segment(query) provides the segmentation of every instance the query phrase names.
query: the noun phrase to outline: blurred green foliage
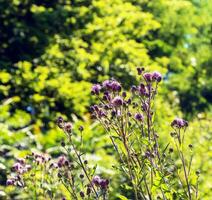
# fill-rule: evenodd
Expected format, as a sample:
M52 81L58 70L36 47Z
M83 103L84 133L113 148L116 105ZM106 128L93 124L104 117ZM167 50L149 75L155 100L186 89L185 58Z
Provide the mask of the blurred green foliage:
M164 74L164 81L157 104L157 114L156 118L161 136L166 139L169 128L169 124L175 115L183 115L195 121L191 124L190 139L197 146L196 167L202 169L204 177L209 179L210 137L210 116L212 95L212 56L211 52L212 30L212 4L206 0L150 0L48 0L44 1L38 0L0 0L0 98L1 102L0 113L0 143L1 147L0 174L1 185L5 185L6 175L4 165L11 166L9 159L18 155L24 154L22 150L28 150L33 148L46 149L53 147L64 137L55 127L54 120L60 115L79 124L83 124L86 128L86 141L88 152L95 152L99 157L98 161L105 171L111 167L106 164L115 162L112 151L107 145L108 141L101 128L91 122L88 110L89 105L96 100L90 97L90 88L92 83L101 81L110 77L118 79L126 89L132 84L137 82L136 75L136 66L146 66L147 70L157 70ZM209 195L211 186L208 181L203 180L200 185L205 200ZM205 115L204 119L198 120L196 115ZM102 155L107 162L101 161ZM115 190L119 187L114 185Z

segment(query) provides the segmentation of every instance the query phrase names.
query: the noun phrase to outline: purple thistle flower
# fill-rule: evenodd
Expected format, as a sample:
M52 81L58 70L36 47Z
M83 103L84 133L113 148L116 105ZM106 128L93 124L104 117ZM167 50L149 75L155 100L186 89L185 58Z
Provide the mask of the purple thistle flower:
M83 199L85 196L85 195L83 191L80 191L80 195Z
M103 100L108 101L112 100L111 99L111 96L107 90L106 92L104 92Z
M162 80L162 76L159 72L155 71L154 73L153 71L152 78L152 79L158 82L160 82Z
M173 120L171 124L172 127L180 128L187 127L188 126L188 122L183 119L179 118L177 118Z
M68 165L69 163L66 157L64 156L60 156L57 163L58 167L60 168Z
M68 133L71 133L72 131L72 129L73 127L71 122L66 122L64 125L64 131Z
M142 110L146 112L147 111L149 106L148 106L147 102L144 102L142 105Z
M63 128L64 119L60 116L61 117L58 117L56 121L57 125L59 128Z
M141 75L143 70L141 69L143 68L138 67L137 70L138 75Z
M106 113L101 109L97 112L99 118L106 117Z
M92 183L97 186L99 186L101 179L99 176L94 176L92 180Z
M150 73L144 73L144 77L147 82L151 82L152 80L152 74Z
M112 105L115 107L119 107L123 105L123 101L122 97L118 96L116 96L112 101Z
M116 81L112 81L111 84L111 89L114 91L121 91L121 84L120 83Z
M18 162L14 164L12 168L14 171L19 172L20 172L21 168L22 170L22 165Z
M102 84L102 86L106 89L111 89L111 81L109 80L105 80Z
M134 84L131 88L131 92L136 92L137 90L137 88Z
M142 122L144 118L142 114L138 113L137 114L136 112L135 117L136 120L141 122L141 120Z
M98 112L99 110L99 109L98 105L94 105L93 108L94 111Z
M105 88L107 90L117 91L121 91L121 84L118 82L114 80L107 80L102 83L104 89Z
M147 95L147 92L144 84L140 84L140 86L138 86L138 91L141 96Z
M21 158L18 158L17 161L19 163L22 165L26 164L25 163L25 159Z
M95 95L99 95L101 88L102 87L98 84L96 84L92 86L91 93Z
M6 181L6 185L10 186L8 185L14 185L15 181L13 179L9 179Z
M107 179L101 179L99 183L99 184L102 190L103 189L107 189L107 188L109 184L109 180Z

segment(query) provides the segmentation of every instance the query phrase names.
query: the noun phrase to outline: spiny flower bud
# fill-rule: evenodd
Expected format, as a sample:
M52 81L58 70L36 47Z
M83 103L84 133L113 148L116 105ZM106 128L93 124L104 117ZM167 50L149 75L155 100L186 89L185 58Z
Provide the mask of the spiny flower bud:
M131 92L133 92L133 93L137 91L137 88L134 84L131 88Z
M66 122L64 125L64 131L68 133L71 133L72 131L72 127L73 127L71 122Z
M60 156L57 163L58 167L60 168L68 165L69 163L66 157L64 156Z
M200 170L197 170L196 173L197 176L201 175L200 174Z
M89 195L90 195L91 191L91 189L92 188L88 187L87 188L86 194Z
M85 196L85 195L83 191L80 191L80 195L83 199Z
M138 67L137 70L138 75L141 75L142 73L142 68Z
M84 175L82 174L81 173L79 177L82 179L84 178Z
M80 125L79 130L81 133L84 129L84 127L82 126L81 127Z
M84 164L87 165L88 163L87 159L86 161L85 159Z
M62 116L58 117L56 122L58 127L61 128L63 128L63 125L64 121L62 117L60 117Z
M142 114L138 113L137 114L136 112L135 117L136 120L141 122L141 120L142 122L144 118Z
M63 147L65 147L65 142L63 140L61 143L62 148Z
M122 91L122 96L124 99L127 95L125 91L123 93Z
M175 150L173 148L169 148L169 153L171 153Z

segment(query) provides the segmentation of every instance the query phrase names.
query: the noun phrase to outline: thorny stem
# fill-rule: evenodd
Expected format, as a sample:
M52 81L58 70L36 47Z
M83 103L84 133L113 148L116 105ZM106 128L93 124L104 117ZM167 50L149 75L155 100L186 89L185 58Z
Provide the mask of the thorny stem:
M130 151L128 147L127 142L126 133L124 129L124 118L122 114L121 127L121 131L123 139L124 146L127 152L127 163L129 170L130 175L132 184L133 186L133 188L135 192L135 199L138 200L138 193L136 184L134 182L135 177L131 168L131 164L133 165Z
M151 135L150 137L151 131L151 113L150 115L151 107L151 85L149 84L147 84L148 88L147 86L148 90L148 97L147 112L147 125L148 137L150 144L151 142ZM151 174L150 173L150 178L151 188L153 184L153 171L151 166L150 172Z
M61 181L64 186L72 196L75 198L75 200L78 200L78 199L75 193L74 193L73 188L72 191L69 189L69 187L64 183L64 181L61 179ZM72 187L71 188L72 188Z
M177 147L178 152L183 166L184 176L186 181L186 185L187 187L189 200L190 200L192 199L190 189L188 178L187 172L186 169L186 165L184 155L182 151L180 149L178 145L176 145ZM181 147L181 149L183 144L181 140L180 130L179 128L179 132L177 134L177 138L179 143Z
M127 153L127 163L131 179L131 180L135 194L135 199L138 200L138 193L136 185L134 183L134 178L133 174L130 164L131 162L132 164L131 159L131 158L129 150L127 145L125 135L123 138L124 141L123 141L125 149L126 149Z
M191 197L190 188L188 180L188 178L186 170L185 161L183 153L181 152L182 157L182 161L184 173L186 181L188 191L189 199L191 200L192 198Z
M76 155L80 163L80 167L81 166L83 171L89 182L95 194L97 199L99 198L97 197L99 197L97 192L94 186L93 185L91 180L88 174L82 161L81 157L78 153L76 149L71 140L71 138L69 138L70 142L70 144L71 144Z

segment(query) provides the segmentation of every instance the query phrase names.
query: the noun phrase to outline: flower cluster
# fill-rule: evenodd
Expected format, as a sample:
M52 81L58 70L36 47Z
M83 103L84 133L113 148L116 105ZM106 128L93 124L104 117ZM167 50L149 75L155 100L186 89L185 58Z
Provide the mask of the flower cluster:
M60 128L66 133L71 134L73 127L72 123L70 122L65 122L63 118L62 117L58 117L56 122L59 128Z
M109 184L109 180L107 179L103 179L98 176L94 176L92 180L92 182L95 186L100 187L101 190L107 190Z
M42 165L46 165L51 159L47 154L43 154L35 153L33 152L32 154L25 157L26 158L21 158L17 159L17 162L13 164L12 169L12 170L15 174L8 179L7 181L7 185L15 185L23 187L25 186L24 175L29 172L33 169L34 165L37 166Z
M179 118L177 118L173 120L171 124L172 127L179 128L183 128L188 126L188 122L186 120Z
M160 82L162 79L162 77L160 73L155 71L156 72L148 73L144 73L143 75L146 81L148 82L157 81L155 82Z
M119 159L120 166L116 167L122 171L129 180L133 189L133 199L155 199L159 196L162 199L169 199L169 195L166 196L167 191L171 191L174 186L176 182L173 181L175 176L174 171L170 174L170 169L176 169L175 163L174 163L166 157L166 150L161 150L159 144L159 135L156 133L154 123L154 100L157 93L158 85L162 79L162 75L158 72L145 72L144 68L137 68L138 74L141 80L139 84L132 86L130 92L124 91L120 83L115 80L107 80L100 84L94 85L91 90L92 94L97 96L99 104L91 106L91 113L93 118L99 121L106 130ZM176 139L177 149L182 162L182 169L186 183L186 186L180 181L186 192L183 197L191 200L191 188L189 184L189 175L188 170L191 166L186 166L186 162L183 153L178 149L183 145L185 128L188 126L188 122L182 119L177 118L170 124L174 129L174 139ZM99 177L95 176L92 181L93 184L101 188L107 187L108 180L103 180ZM154 181L159 178L154 176L157 174L161 174L160 180L162 187L156 187ZM169 149L169 156L175 150L171 147ZM153 195L152 190L157 191ZM180 131L183 127L184 132ZM166 189L163 191L164 185ZM158 194L162 192L162 196ZM189 147L191 150L191 145Z
M130 190L131 198L136 200L143 199L170 199L180 187L179 194L180 199L186 199L193 200L192 195L198 193L198 186L191 185L190 175L193 154L188 161L183 151L184 135L188 122L183 119L175 118L171 124L173 130L172 134L176 148L169 147L164 149L160 147L159 134L155 131L154 116L154 100L157 94L158 85L162 79L160 72L145 72L143 68L137 68L138 74L140 78L140 84L132 86L130 91L125 91L121 84L117 81L113 79L104 81L100 84L93 85L91 89L91 94L96 96L100 103L92 106L91 107L92 117L99 121L105 129L117 155L119 166L113 168L120 170L126 181L125 186ZM69 194L71 199L89 199L104 200L109 199L109 179L105 179L95 174L95 169L85 157L83 146L83 126L78 127L79 136L75 131L71 122L66 122L61 116L56 121L59 128L65 133L66 139L61 142L61 153L59 157L53 158L46 154L33 153L23 159L18 159L11 169L16 174L7 180L7 185L13 185L27 188L31 192L29 181L31 182L32 196L35 194L35 200L45 194L50 194L50 199L54 196L59 199L65 199L62 194L57 194L58 190L45 189L49 187L44 187L50 179L51 184L57 186L55 183L63 185ZM171 156L177 152L181 161L181 166L177 165ZM188 148L192 153L193 145L189 143ZM181 177L176 181L180 172L185 177ZM38 193L37 186L39 188L40 193ZM198 178L200 174L196 173ZM168 148L168 156L166 154Z
M72 137L71 133L73 132L72 124L69 122L65 122L63 118L59 117L57 120L58 127L64 131L68 137L68 148L66 148L66 144L62 141L61 145L65 150L69 154L60 156L56 163L52 163L52 167L58 168L58 176L64 184L68 184L72 186L74 192L76 187L81 192L77 193L73 192L71 195L73 199L77 199L77 196L79 196L83 199L87 197L92 198L100 199L102 195L105 200L108 190L109 181L105 179L101 179L100 176L97 182L97 176L94 175L92 168L89 167L88 160L83 159L83 153L78 150L74 142L77 137ZM92 94L98 95L100 94L101 86L98 84L92 87ZM105 117L103 110L98 107L97 105L92 108L97 112L99 117ZM81 125L78 129L81 133L80 137L81 137L80 141L82 142L83 137L82 133L84 129ZM112 88L117 91L117 86L113 80ZM68 155L73 159L71 162L68 158ZM81 184L77 184L77 180L81 182ZM76 175L80 172L79 176Z
M16 175L11 177L11 178L8 179L6 184L9 185L15 185L23 187L24 186L24 182L21 180L21 176L25 173L31 170L32 166L26 163L25 159L21 158L19 159L18 159L16 163L12 166L12 172L13 170L16 174Z
M101 103L91 106L92 117L95 118L105 125L103 126L108 128L108 124L109 125L113 124L115 118L119 118L123 116L128 116L123 118L123 123L128 125L132 127L135 126L132 124L138 124L142 125L147 120L152 118L151 103L155 96L157 92L157 86L162 79L160 72L144 73L144 69L138 67L138 73L143 81L137 86L132 86L131 91L130 97L128 92L124 91L121 85L118 81L114 80L107 80L100 84L97 84L92 87L91 92L94 95L98 96L98 100L99 98ZM134 100L139 98L141 100L139 104Z

